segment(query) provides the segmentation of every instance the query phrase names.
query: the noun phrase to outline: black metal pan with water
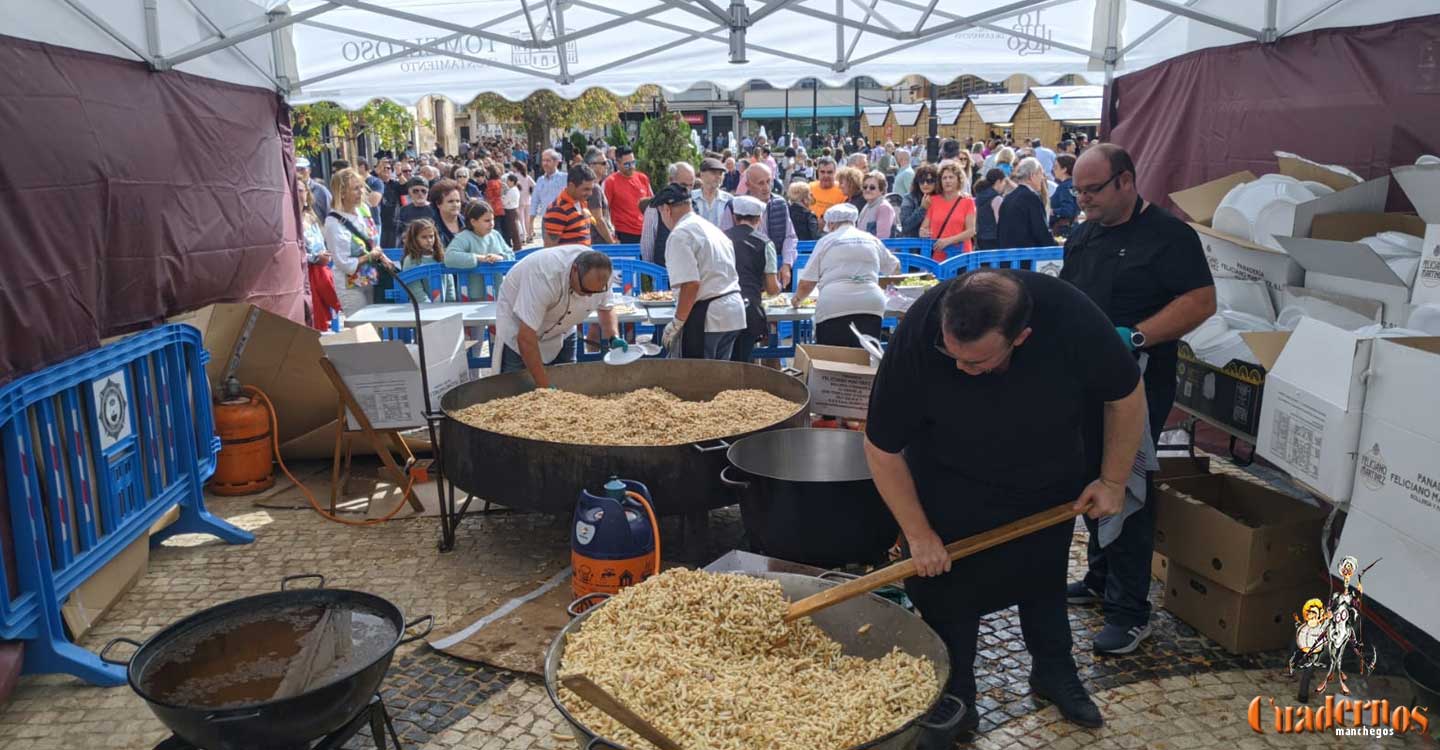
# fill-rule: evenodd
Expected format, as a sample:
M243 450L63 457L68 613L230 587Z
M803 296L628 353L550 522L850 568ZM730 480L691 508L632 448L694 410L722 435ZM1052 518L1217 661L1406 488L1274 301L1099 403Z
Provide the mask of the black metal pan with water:
M306 747L309 741L335 731L364 710L380 684L398 646L425 637L434 621L427 615L407 623L398 607L380 596L358 591L325 588L322 575L308 575L283 578L279 592L243 598L197 612L161 630L142 644L124 637L109 642L99 656L108 662L127 666L129 684L164 724L180 738L204 750ZM110 658L109 653L120 642L138 647L127 663ZM317 579L319 588L290 588L299 579ZM423 632L406 634L415 627Z

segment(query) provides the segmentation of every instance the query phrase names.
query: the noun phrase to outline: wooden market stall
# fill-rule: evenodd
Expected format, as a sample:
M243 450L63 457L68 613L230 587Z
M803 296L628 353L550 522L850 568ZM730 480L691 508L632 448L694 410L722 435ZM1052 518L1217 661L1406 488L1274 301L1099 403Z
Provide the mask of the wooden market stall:
M925 138L928 134L928 103L896 103L890 105L884 128L883 141L902 142L910 138Z
M988 132L984 122L980 118L979 112L973 102L969 98L961 100L942 100L936 103L939 116L939 133L942 138L952 138L962 142L967 138L983 140Z
M882 105L867 105L862 107L863 113L863 134L871 144L885 141L885 125L889 115L889 104Z
M1078 130L1092 131L1100 122L1103 98L1103 85L1053 86L1032 87L1025 95L1014 116L1014 138L1019 142L1038 137L1044 145L1053 148L1061 139L1063 133Z
M997 93L972 95L969 100L983 129L982 136L987 137L1003 135L1012 128L1016 111L1027 94L1021 93Z

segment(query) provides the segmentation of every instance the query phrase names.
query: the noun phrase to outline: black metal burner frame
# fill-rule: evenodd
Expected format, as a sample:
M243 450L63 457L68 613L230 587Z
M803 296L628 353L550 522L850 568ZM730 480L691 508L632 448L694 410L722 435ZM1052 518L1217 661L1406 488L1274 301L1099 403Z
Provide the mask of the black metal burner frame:
M394 750L403 750L392 721L380 697L376 695L364 709L340 729L320 739L317 745L310 745L313 740L297 746L293 750L342 750L346 742L354 738L362 728L368 726L377 750L390 750L386 744L392 745ZM154 750L198 750L195 746L174 735L155 746ZM291 750L288 748L258 748L255 750Z

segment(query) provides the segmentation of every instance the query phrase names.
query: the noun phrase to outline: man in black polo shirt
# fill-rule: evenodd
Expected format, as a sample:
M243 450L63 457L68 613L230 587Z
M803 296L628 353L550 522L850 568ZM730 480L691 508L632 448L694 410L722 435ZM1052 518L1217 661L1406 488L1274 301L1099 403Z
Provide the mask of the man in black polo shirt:
M943 545L1064 503L1097 518L1118 513L1142 433L1144 404L1139 369L1103 312L1072 285L1037 272L983 269L941 283L915 302L891 339L872 388L865 449L875 485L900 526L919 573L905 587L925 620L945 641L952 661L948 690L969 707L961 726L972 731L978 725L974 663L979 622L983 614L1018 604L1024 643L1032 658L1030 682L1035 694L1055 703L1065 718L1088 727L1101 727L1103 719L1078 678L1065 606L1065 574L1073 523L1062 523L952 563ZM1086 465L1082 439L1083 418L1090 403L1103 410L1106 436L1103 466L1098 473Z
M1215 285L1196 232L1167 211L1142 199L1137 192L1135 167L1128 153L1114 144L1096 144L1075 161L1073 192L1087 220L1073 230L1065 246L1061 278L1077 286L1108 315L1123 343L1145 363L1144 379L1151 437L1157 443L1175 397L1178 340L1215 312ZM1119 536L1103 548L1098 544L1097 524L1089 521L1089 570L1084 579L1068 585L1067 598L1072 605L1103 601L1106 624L1093 640L1096 652L1119 654L1132 652L1150 633L1149 572L1154 543L1154 506L1149 500L1124 520ZM1086 430L1087 460L1092 467L1098 466L1101 437L1097 411L1092 409Z

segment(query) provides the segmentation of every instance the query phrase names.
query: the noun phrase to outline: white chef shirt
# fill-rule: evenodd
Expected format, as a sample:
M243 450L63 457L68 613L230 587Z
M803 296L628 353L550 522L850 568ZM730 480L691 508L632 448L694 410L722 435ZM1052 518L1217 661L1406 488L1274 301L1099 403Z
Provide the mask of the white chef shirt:
M582 245L560 245L538 250L522 259L504 276L497 298L496 309L497 321L496 340L519 354L517 340L520 321L537 332L542 360L547 363L557 356L566 337L595 310L611 308L610 294L580 295L571 290L569 280L570 269L578 256L592 248ZM498 351L494 359L494 369L498 372L500 357Z
M721 230L692 211L686 214L673 229L666 243L665 259L670 283L673 288L685 283L698 281L700 285L697 300L716 298L710 305L704 324L705 333L719 333L740 330L746 328L746 318L736 270L733 244Z
M878 275L895 272L899 267L899 259L873 235L852 225L847 226L825 235L818 242L812 255L800 274L800 280L817 282L815 322L820 322L848 315L863 314L884 315L885 295L878 285Z

